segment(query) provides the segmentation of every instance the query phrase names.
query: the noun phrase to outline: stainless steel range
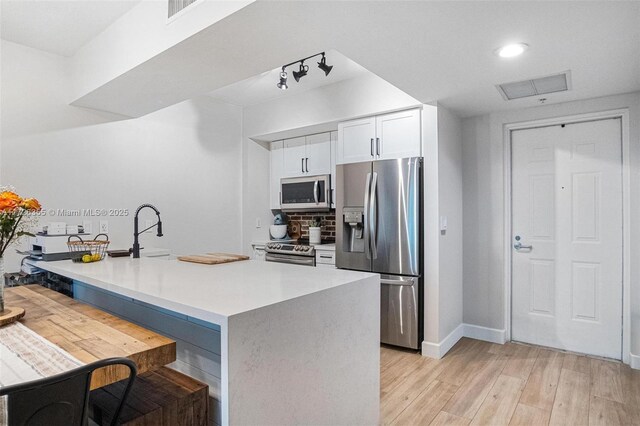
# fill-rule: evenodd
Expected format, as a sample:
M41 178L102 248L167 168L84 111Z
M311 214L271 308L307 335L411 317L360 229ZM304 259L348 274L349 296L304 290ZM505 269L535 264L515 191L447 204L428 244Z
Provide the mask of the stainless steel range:
M268 242L265 247L265 261L295 264L310 266L316 266L315 250L313 246L272 242Z

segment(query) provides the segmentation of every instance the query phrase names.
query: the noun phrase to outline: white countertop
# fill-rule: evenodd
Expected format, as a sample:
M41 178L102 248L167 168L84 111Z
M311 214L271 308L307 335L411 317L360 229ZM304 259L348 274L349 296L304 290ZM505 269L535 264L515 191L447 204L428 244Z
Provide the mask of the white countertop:
M263 307L357 281L375 274L335 269L318 268L252 260L215 265L204 265L173 260L165 260L150 258L133 259L129 258L107 258L103 261L92 263L74 263L69 260L50 262L31 262L39 268L119 294L203 320L222 325L227 323L229 317Z

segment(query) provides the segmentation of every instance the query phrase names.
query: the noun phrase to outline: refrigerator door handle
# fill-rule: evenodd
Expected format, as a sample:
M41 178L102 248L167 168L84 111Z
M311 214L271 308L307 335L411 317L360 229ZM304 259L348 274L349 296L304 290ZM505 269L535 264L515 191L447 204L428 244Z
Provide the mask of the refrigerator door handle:
M369 213L371 181L372 173L367 173L366 181L365 185L364 204L364 240L365 252L367 259L371 259L370 234L370 223L371 219Z
M371 255L372 259L377 259L377 198L376 194L377 190L377 178L378 174L375 172L373 172L372 177L371 187L370 206L370 217L369 221L370 227L370 235Z

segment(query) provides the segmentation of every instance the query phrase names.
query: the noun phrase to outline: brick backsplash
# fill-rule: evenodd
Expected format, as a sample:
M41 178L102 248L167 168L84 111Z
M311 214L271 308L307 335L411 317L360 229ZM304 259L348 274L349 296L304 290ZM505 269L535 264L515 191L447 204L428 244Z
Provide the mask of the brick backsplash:
M335 240L335 229L336 224L335 219L335 211L329 212L291 212L287 213L290 222L293 221L298 221L301 225L301 238L305 239L309 238L308 228L314 217L321 216L321 240Z

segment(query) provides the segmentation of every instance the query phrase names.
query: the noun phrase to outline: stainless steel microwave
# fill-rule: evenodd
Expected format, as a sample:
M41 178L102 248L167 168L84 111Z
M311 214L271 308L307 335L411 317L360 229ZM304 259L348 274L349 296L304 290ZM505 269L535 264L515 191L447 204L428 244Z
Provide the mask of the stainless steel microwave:
M281 189L280 194L281 200L281 209L284 211L325 211L330 209L331 205L331 194L330 175L317 175L292 178L285 178L281 179Z

